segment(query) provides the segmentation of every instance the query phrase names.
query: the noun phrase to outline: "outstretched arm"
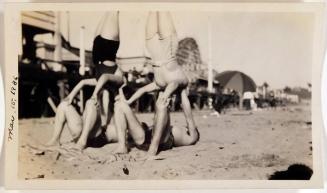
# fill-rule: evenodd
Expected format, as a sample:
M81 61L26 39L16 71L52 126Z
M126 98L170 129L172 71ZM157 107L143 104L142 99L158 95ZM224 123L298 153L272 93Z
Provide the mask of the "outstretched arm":
M151 92L159 89L159 88L155 82L153 82L149 84L144 86L139 89L129 98L127 102L129 105L133 103L133 102L139 98L145 93Z
M113 82L118 85L122 85L123 83L123 77L118 75L110 74L102 74L99 79L94 90L94 91L92 95L92 97L97 97L99 93L105 84L109 81L109 82Z
M96 79L94 78L90 78L92 79L85 79L80 81L73 89L67 97L66 99L67 99L70 104L74 98L77 94L83 87L87 85L91 86L95 86L97 83Z

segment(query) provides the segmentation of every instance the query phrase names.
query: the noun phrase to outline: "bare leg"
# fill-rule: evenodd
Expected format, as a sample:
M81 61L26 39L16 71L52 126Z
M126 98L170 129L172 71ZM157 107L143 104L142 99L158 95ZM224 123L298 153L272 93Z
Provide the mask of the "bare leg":
M65 125L67 123L68 128L74 140L78 138L82 130L82 121L81 117L74 107L66 102L65 101L61 103L60 103L57 109L56 115L55 119L54 132L52 137L46 145L60 145L59 140L60 140L60 136Z
M192 111L189 99L188 98L187 92L186 89L182 89L184 90L181 93L181 98L183 111L186 119L189 130L190 136L192 136L196 141L198 138L198 131L197 131L193 115L192 116Z
M158 34L158 17L157 12L149 12L147 20L146 29L146 38L147 40L153 38L153 35L154 37L157 32Z
M128 126L129 132L134 141L137 145L141 145L144 143L145 139L145 134L143 128L141 124L138 120L137 118L128 104L123 102L122 104L121 102L121 109L123 112L126 118Z
M113 117L110 121L111 122L107 125L105 135L106 133L106 137L109 143L119 142L118 141L117 130L116 125Z
M117 102L115 103L114 112L114 119L116 128L116 132L118 141L118 146L116 150L115 149L115 153L126 153L128 152L127 143L127 138L126 134L127 130L127 124L125 116L120 105L121 103L122 102Z
M109 11L108 13L107 11L104 17L100 22L96 30L96 34L94 35L101 35L103 38L113 40L119 40L119 30L118 15L118 11Z
M159 13L158 11L158 30L159 36L162 40L163 39L169 36L176 34L176 32L172 17L170 13L171 12L164 12L160 11Z
M162 137L165 131L164 131L167 127L168 121L169 123L168 111L167 107L169 103L169 101L167 100L163 100L163 97L159 95L158 99L156 103L156 109L155 122L153 134L150 146L148 152L148 156L155 156L157 153L159 145L162 139Z
M145 134L143 129L140 123L137 119L136 117L127 103L123 102L117 102L115 105L115 123L117 131L118 142L119 144L118 148L116 152L121 153L126 153L127 151L126 141L127 137L126 138L127 128L129 132L129 133L133 139L136 144L139 145L143 144L145 140Z
M105 90L103 90L102 93L102 98L101 96L102 101L101 108L101 120L102 122L101 121L102 126L107 126L110 121L110 117L108 116L109 114L109 91Z
M56 145L60 145L59 141L61 133L63 129L66 122L65 109L67 107L66 102L62 102L64 103L60 103L57 109L55 119L54 127L54 131L52 137L46 144L47 146Z
M164 91L162 96L163 98L163 100L168 100L168 99L172 94L178 87L180 85L176 82L172 82L168 84Z
M100 126L101 122L100 117L99 107L97 107L96 102L94 99L90 99L86 102L86 106L83 115L83 128L82 133L76 145L77 148L80 149L84 149L86 145L90 132L98 126L99 128L101 125Z
M192 114L191 107L189 100L187 96L186 90L184 89L181 94L182 104L183 109L184 113L187 123L188 127L187 128L183 128L173 127L172 130L174 138L174 145L177 146L183 146L195 144L198 141L199 137L199 133L196 127L194 119Z

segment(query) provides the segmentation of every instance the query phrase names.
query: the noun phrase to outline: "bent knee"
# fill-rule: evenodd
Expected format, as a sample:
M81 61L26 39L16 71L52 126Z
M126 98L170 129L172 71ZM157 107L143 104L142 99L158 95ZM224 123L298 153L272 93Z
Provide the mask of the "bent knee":
M122 111L126 111L126 109L130 108L128 104L124 102L120 102L117 104L117 108Z
M94 99L89 99L86 101L85 108L96 108L97 107L97 103L99 103Z
M200 139L200 135L198 131L197 130L193 136L190 136L190 145L195 145Z
M80 137L81 133L82 132L73 131L75 132L71 132L71 133L73 140L76 140Z
M114 104L114 111L116 112L120 112L122 109L122 102L118 101L117 100Z
M141 135L139 136L134 138L134 141L136 145L143 145L145 141L145 135Z
M70 104L66 101L62 101L58 106L57 109L57 113L60 112L62 112L66 110Z

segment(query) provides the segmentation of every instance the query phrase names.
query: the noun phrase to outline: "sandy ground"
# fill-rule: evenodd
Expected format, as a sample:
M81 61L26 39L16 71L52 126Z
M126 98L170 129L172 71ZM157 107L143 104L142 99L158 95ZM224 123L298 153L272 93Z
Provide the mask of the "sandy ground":
M206 111L199 111L193 113L201 135L200 141L195 146L180 147L159 153L161 160L145 161L141 159L146 153L133 147L129 154L117 156L111 155L117 144L108 144L101 148L88 148L81 154L75 154L61 150L61 155L56 151L47 151L41 155L28 145L46 142L51 137L53 126L53 118L19 120L19 178L24 179L42 178L47 179L219 179L226 180L249 179L266 179L276 171L287 169L289 165L296 163L304 164L312 168L310 105L299 105L285 108L258 111L251 113L247 111L241 112L232 109L218 118L214 116L203 117L210 113ZM172 113L172 124L177 125L186 125L182 113ZM139 119L150 124L154 114L139 114ZM68 136L61 141L70 141ZM65 131L63 135L70 136Z

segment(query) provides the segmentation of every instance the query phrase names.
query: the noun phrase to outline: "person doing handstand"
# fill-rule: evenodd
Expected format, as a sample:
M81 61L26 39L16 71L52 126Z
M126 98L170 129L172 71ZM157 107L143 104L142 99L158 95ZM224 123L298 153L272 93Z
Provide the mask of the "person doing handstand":
M177 39L177 34L171 16L169 12L150 12L148 18L146 29L147 47L151 55L151 64L153 68L154 76L154 82L147 85L136 91L132 97L127 100L127 104L131 104L146 92L160 91L160 100L165 101L169 101L169 99L174 92L181 95L183 110L189 125L193 125L189 128L188 132L192 142L196 142L199 137L192 114L189 100L187 94L188 79L183 71L181 66L177 63L176 54L178 44ZM168 116L163 113L156 114L151 143L148 150L148 155L152 156L157 154L160 143L165 139L165 134L169 133L166 120ZM117 135L120 136L118 140L122 148L124 145L124 140L123 135Z
M107 12L101 20L96 31L96 36L93 43L92 55L95 68L95 78L81 80L66 98L65 100L60 103L57 109L55 119L54 132L47 145L60 145L60 136L66 124L76 144L76 148L81 149L85 148L89 139L97 137L104 133L102 128L106 128L111 119L113 108L114 99L119 87L123 84L123 77L122 73L115 62L116 55L119 45L118 12ZM83 114L82 116L71 103L77 94L85 85L95 86L91 99L87 100Z

